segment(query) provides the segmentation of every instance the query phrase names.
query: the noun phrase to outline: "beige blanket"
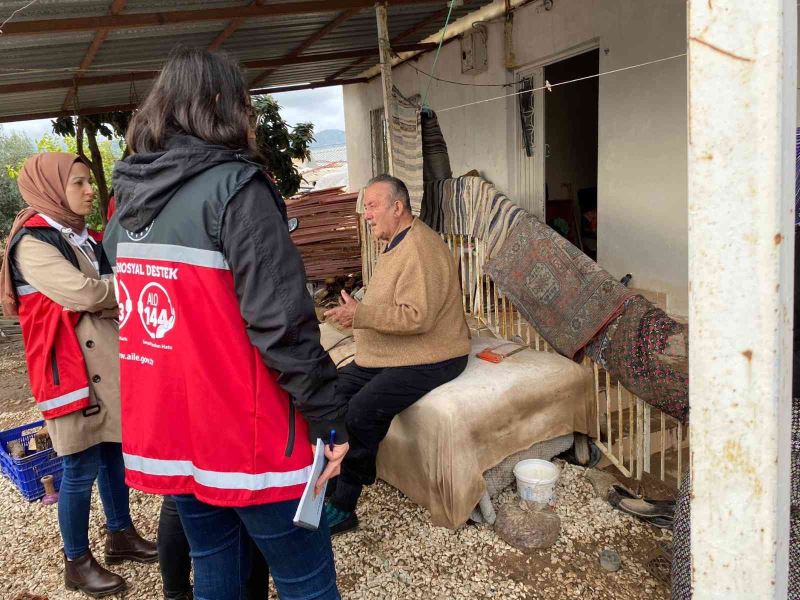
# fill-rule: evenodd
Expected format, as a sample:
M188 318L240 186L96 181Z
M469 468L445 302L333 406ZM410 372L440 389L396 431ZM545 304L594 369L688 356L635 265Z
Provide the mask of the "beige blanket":
M456 528L465 523L485 491L484 472L500 463L507 457L536 443L574 432L588 433L593 383L591 370L557 354L525 350L497 364L477 359L475 354L487 347L497 345L504 341L488 338L474 338L467 370L455 380L434 390L395 418L378 455L378 476L404 493L415 502L429 509L433 525ZM343 336L323 327L323 346L327 347Z
M486 347L498 344L497 340L478 338L473 341L473 351L466 371L455 380L436 389L395 418L378 455L378 476L403 492L414 501L430 510L433 525L455 528L465 523L486 489L482 473L507 457L536 443L575 431L586 433L588 424L587 407L592 391L592 378L589 370L557 354L525 350L496 365L478 359L473 355Z

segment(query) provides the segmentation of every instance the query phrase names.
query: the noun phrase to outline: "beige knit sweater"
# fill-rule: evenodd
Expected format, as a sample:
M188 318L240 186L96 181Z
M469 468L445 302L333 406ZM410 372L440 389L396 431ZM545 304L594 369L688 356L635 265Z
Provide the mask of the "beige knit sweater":
M389 367L431 364L466 355L470 352L469 334L464 315L457 267L447 246L435 232L416 218L404 239L391 250L380 255L363 301L356 309L353 326L356 345L355 363L363 367Z

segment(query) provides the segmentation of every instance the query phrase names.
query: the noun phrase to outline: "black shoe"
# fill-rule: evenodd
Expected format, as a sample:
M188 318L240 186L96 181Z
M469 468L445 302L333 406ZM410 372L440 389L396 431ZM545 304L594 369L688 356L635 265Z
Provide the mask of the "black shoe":
M337 535L354 530L358 527L359 523L358 518L355 512L350 512L339 509L333 503L326 501L324 506L325 516L329 526L331 536Z

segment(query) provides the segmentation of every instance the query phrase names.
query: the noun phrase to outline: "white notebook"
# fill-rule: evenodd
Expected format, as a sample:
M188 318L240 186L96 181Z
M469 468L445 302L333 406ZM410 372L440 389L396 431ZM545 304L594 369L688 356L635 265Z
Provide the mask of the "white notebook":
M293 522L297 526L312 530L318 529L325 498L326 482L319 494L315 496L314 489L316 483L327 463L324 451L324 443L321 439L317 439L314 458L309 479L300 500Z

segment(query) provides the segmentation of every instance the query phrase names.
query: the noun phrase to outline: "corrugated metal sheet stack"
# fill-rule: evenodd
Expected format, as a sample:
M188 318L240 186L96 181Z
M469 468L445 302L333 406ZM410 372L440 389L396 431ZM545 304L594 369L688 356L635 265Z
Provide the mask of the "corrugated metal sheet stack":
M303 259L308 279L314 281L323 281L328 279L346 276L361 272L361 256L358 219L356 211L357 193L345 193L342 188L337 188L310 192L290 199L286 203L289 218L295 217L299 219L301 225L291 236L299 250Z

